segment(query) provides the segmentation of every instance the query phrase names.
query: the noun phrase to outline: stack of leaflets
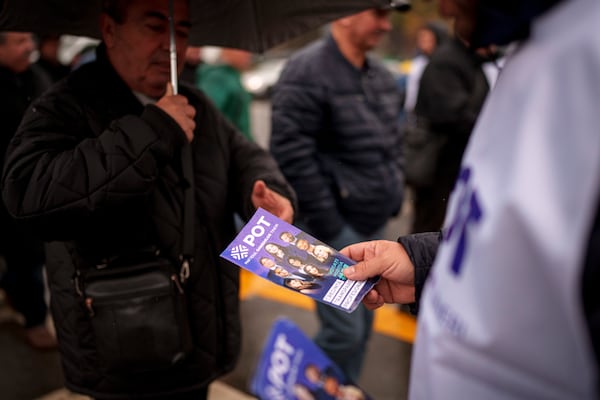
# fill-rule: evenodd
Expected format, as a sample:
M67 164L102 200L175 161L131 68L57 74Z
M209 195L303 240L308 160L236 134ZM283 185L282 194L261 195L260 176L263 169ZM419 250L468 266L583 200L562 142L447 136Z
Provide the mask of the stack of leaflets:
M262 354L255 374L252 379L249 390L261 400L368 400L372 399L363 390L348 380L337 366L292 322L284 318L280 318L274 324Z
M249 222L245 225L237 236L222 253L221 257L274 283L308 296L316 300L349 313L355 310L363 298L379 279L375 277L365 281L355 281L347 279L342 271L354 262L324 243L264 210L259 208Z

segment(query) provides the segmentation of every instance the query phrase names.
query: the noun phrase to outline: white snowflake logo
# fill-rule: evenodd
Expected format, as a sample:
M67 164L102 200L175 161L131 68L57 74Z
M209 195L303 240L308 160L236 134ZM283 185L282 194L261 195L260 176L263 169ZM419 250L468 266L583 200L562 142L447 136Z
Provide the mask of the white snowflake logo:
M233 247L231 251L231 255L234 259L238 260L242 260L248 256L248 250L247 246L240 245Z

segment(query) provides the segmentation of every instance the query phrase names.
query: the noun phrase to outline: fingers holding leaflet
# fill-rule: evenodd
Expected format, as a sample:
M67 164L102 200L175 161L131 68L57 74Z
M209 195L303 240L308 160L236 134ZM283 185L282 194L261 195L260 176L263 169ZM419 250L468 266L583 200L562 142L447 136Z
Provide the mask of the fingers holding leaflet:
M384 300L383 296L379 295L379 294L376 289L372 289L372 290L368 292L366 296L363 298L362 303L364 304L367 309L372 310L379 308L385 304L385 300Z
M414 267L402 245L396 242L381 240L354 244L345 248L340 252L359 263L344 270L346 277L353 280L363 280L377 276L382 277L376 287L363 301L367 307L378 307L384 303L410 303L414 301Z

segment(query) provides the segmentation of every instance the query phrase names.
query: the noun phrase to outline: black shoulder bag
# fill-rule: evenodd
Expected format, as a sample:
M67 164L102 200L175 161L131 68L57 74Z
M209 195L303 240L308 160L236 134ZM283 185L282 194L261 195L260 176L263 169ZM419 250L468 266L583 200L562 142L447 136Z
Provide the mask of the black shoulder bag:
M193 347L189 324L184 284L189 276L190 264L193 260L194 184L190 144L183 148L182 157L184 176L188 183L185 194L184 207L184 230L179 265L175 265L157 249L144 249L110 259L101 265L77 271L76 285L89 315L99 360L107 371L118 372L130 374L169 368L185 359Z

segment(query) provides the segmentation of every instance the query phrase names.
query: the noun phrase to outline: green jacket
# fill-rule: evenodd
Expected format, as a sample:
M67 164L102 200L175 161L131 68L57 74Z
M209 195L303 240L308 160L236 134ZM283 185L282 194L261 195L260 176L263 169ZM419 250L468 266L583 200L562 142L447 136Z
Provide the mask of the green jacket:
M196 78L196 84L214 103L219 110L225 115L227 119L235 125L249 140L253 140L250 131L250 117L249 112L251 97L241 84L240 72L231 66L225 65L207 65L205 64L197 69Z

